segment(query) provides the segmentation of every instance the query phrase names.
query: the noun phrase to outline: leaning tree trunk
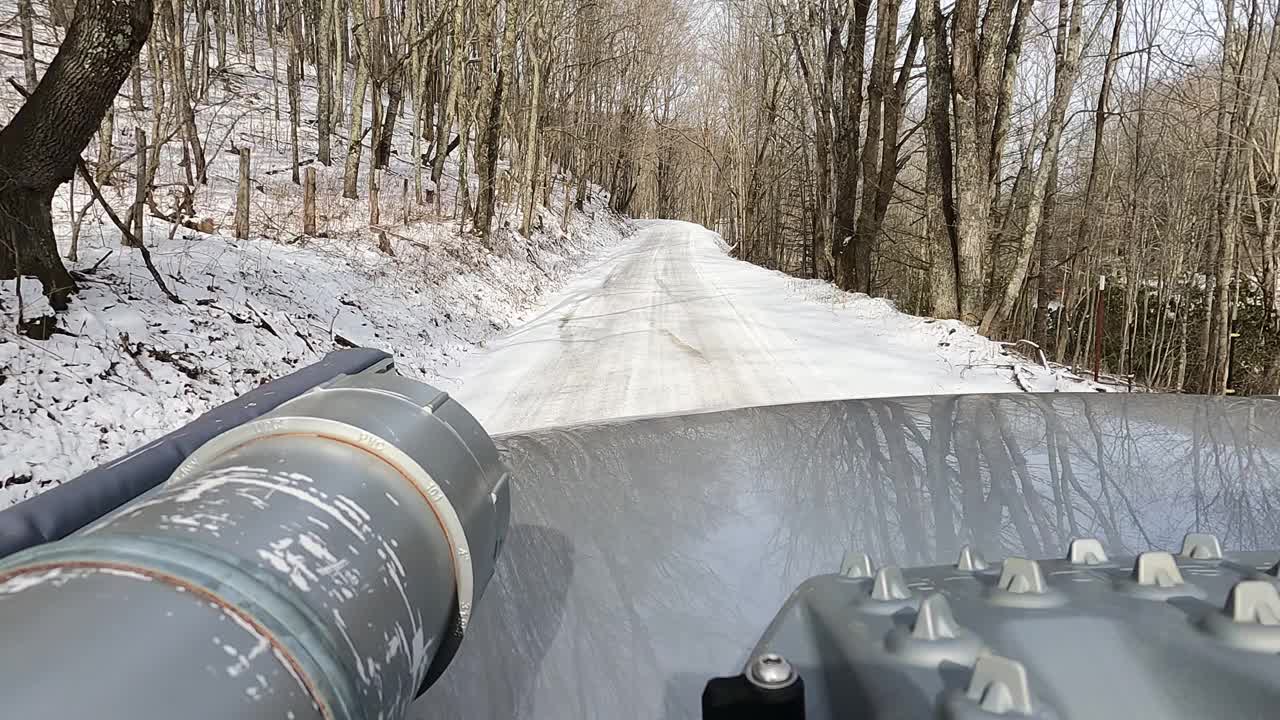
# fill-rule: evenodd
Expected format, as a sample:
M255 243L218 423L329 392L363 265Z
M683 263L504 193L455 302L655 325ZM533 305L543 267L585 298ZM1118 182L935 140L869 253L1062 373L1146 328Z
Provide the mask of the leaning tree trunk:
M0 280L29 274L39 279L53 308L64 309L77 286L58 256L51 215L51 200L59 185L71 179L81 152L97 129L125 79L152 26L151 0L82 0L60 49L32 94L0 133Z
M1052 170L1057 167L1057 161L1066 114L1078 74L1083 45L1083 33L1081 24L1082 0L1073 0L1068 11L1066 0L1060 0L1058 37L1057 37L1053 96L1050 104L1044 148L1030 189L1027 210L1019 240L1017 257L1002 294L993 300L980 325L980 333L989 335L1002 330L1011 317L1028 277L1037 235L1045 206L1046 195ZM1104 79L1104 90L1108 85Z
M382 122L374 155L376 168L383 169L387 168L389 164L396 122L400 114L403 100L403 74L397 71L393 76L388 86L388 98L386 111L381 118Z
M453 122L459 126L459 137L461 137L462 115L462 103L458 100L461 87L464 81L465 40L463 32L465 4L459 0L454 5L449 50L449 68L450 76L445 102L438 108L439 118L437 129L436 149L432 162L431 178L433 182L438 212L442 201L441 184L448 145L448 133L450 125L448 113L454 113Z

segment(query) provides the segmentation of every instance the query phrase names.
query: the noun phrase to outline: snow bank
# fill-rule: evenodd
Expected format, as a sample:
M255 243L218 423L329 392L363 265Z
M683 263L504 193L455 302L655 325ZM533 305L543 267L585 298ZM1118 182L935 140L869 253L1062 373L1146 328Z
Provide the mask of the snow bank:
M369 243L309 241L290 246L267 240L237 241L184 230L150 248L159 271L184 304L170 303L152 281L133 250L95 245L81 248L85 271L110 251L110 256L86 277L79 294L47 340L37 341L16 333L20 304L25 321L51 315L36 282L23 282L19 301L13 280L0 287L0 483L0 507L7 506L133 448L188 421L205 410L346 345L374 346L393 353L402 372L431 381L445 381L456 356L483 343L558 284L586 253L622 238L626 227L595 200L585 214L574 213L567 232L535 233L531 240L510 233L501 251L485 251L472 236L460 236L440 225L423 228L412 242L393 238L396 258L381 254ZM163 237L168 227L153 220L153 236Z
M900 367L895 381L856 397L900 395L1011 392L1106 392L1113 389L1077 375L1068 368L1047 362L1031 342L1007 343L993 341L959 320L942 320L903 313L891 300L841 290L830 283L821 280L789 278L789 293L803 303L810 303L826 307L835 321L847 323L850 331L858 336L869 335L870 345L904 346L916 349L917 359ZM935 382L933 387L923 390L914 386L922 378ZM936 379L935 365L946 367L946 377ZM781 272L767 271L784 277Z

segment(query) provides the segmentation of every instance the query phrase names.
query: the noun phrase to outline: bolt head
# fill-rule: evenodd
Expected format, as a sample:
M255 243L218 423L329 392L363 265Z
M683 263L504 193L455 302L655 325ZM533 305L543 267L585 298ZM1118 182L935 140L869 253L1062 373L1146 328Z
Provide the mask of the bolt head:
M793 683L796 677L795 671L789 662L783 657L775 653L766 653L755 658L750 665L747 677L753 684L765 689L777 689L786 687Z

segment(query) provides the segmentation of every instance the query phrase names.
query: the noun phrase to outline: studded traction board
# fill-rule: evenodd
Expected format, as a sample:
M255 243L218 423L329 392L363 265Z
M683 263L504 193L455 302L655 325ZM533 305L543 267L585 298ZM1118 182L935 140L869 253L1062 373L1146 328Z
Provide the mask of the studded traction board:
M1179 553L1146 552L1133 557L1109 557L1097 539L1074 539L1065 559L1035 560L1015 557L989 562L966 546L955 565L907 569L875 566L867 555L851 551L845 558L840 573L808 579L791 597L752 654L776 653L787 659L804 681L806 718L996 718L1093 719L1280 718L1280 590L1274 553L1225 553L1213 535L1188 534Z

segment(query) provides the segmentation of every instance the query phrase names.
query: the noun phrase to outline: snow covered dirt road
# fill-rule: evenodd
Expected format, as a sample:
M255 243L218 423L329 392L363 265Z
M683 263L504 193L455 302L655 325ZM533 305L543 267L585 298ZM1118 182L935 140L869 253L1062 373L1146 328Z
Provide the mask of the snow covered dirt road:
M655 220L604 255L524 324L490 342L487 349L463 360L457 397L494 433L622 417L839 398L1033 390L1090 390L1092 385L1070 375L1027 364L958 322L927 319L901 313L886 301L842 292L823 282L796 279L728 257L720 237L696 224Z

